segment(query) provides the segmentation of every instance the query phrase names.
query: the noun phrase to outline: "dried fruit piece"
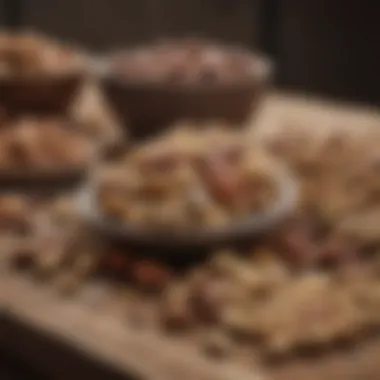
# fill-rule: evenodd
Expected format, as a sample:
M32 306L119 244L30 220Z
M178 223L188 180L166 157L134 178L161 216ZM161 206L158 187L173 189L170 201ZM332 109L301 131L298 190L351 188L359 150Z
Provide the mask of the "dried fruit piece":
M242 185L242 179L236 169L223 157L217 154L211 154L199 163L198 169L208 189L217 200L223 203L230 204L238 195Z
M102 264L103 268L110 272L115 273L126 273L128 268L129 268L130 261L127 254L123 253L125 252L114 251L107 254L104 258L104 260Z
M137 261L134 265L132 269L132 277L135 282L137 286L146 291L153 292L161 292L165 289L172 277L170 271L163 266L153 261L144 260L142 261Z
M351 263L357 259L359 255L358 253L359 251L356 242L351 239L345 238L339 235L331 236L322 246L318 255L318 261L324 264L331 264L335 265L344 266Z
M301 232L297 231L293 231L285 234L281 237L280 241L281 251L285 259L297 267L307 267L312 266L316 262L318 250L318 246L313 242L306 236Z
M29 269L34 267L36 262L36 255L37 257L36 247L32 246L34 245L28 245L17 247L11 252L10 257L11 263L18 269Z

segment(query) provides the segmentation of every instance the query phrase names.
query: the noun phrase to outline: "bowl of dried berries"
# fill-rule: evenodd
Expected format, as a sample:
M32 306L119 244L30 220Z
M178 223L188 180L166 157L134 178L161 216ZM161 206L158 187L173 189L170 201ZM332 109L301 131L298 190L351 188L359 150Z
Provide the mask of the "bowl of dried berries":
M180 41L155 44L114 54L104 60L99 71L101 84L106 97L132 135L143 135L155 133L163 127L181 119L198 120L223 120L239 125L250 116L267 88L272 74L271 64L266 58L243 49L200 41Z

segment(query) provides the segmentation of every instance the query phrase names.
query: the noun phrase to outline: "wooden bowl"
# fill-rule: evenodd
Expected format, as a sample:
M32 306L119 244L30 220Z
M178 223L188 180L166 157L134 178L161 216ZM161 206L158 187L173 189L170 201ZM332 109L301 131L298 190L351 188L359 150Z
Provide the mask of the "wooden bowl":
M5 76L0 78L0 105L12 112L21 112L62 113L67 109L80 86L84 78L84 73L79 70L75 70L55 75L49 74L13 76Z
M252 113L268 87L271 77L271 65L263 58L257 56L253 58L259 61L263 68L262 72L252 75L244 81L208 84L202 83L171 83L163 81L157 82L119 78L110 68L115 57L110 57L103 63L102 72L98 74L101 86L106 98L123 125L132 136L144 136L156 134L166 127L179 120L199 121L216 120L238 125L244 122Z
M153 247L166 249L170 252L174 252L179 249L201 248L251 239L260 235L275 227L287 216L293 211L297 204L299 191L296 179L289 173L284 173L278 178L279 192L278 198L264 211L255 213L244 219L219 228L197 229L160 230L162 229L132 224L127 224L107 219L98 208L96 200L96 186L87 185L79 191L76 201L77 208L83 217L96 232L116 242L135 244L141 246Z

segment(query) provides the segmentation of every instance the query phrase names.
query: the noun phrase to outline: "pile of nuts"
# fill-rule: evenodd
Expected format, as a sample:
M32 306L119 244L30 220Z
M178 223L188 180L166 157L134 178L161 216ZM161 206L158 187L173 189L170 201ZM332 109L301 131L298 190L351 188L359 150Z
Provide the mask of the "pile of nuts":
M40 35L28 33L10 34L2 33L0 36L0 75L5 77L19 75L52 74L61 73L71 69L80 63L81 58L70 48L63 46Z
M222 84L251 79L261 75L264 68L262 64L249 53L241 50L214 45L199 41L183 41L179 42L160 43L127 52L115 58L113 65L114 71L122 78L128 80L142 80L157 83L192 84Z
M190 263L184 267L134 251L100 244L85 233L73 240L73 234L60 232L53 238L41 239L33 251L28 245L29 261L33 261L33 273L40 278L50 279L62 294L71 294L79 289L84 282L94 275L101 275L126 291L120 301L125 307L125 317L135 328L136 320L142 329L150 323L168 333L194 339L206 355L232 357L248 347L252 353L266 359L275 359L288 357L305 349L317 351L324 350L346 343L352 343L379 328L380 286L379 278L380 258L376 251L369 255L365 247L355 246L347 239L329 234L321 235L315 224L304 218L298 218L289 222L267 240L241 251L231 250L220 250L201 263ZM19 248L15 252L14 259L25 259L25 249ZM61 239L62 243L57 248L56 239Z
M39 194L39 192L27 194L20 192L5 192L0 195L0 232L5 234L9 233L13 233L21 237L32 236L41 227L46 228L40 225L43 223L50 229L57 229L66 228L73 222L79 220L76 213L74 199L75 195L66 193L64 194Z
M285 169L268 155L257 150L253 150L244 144L244 135L219 128L196 131L194 129L180 128L162 136L158 139L146 142L133 148L113 164L108 166L109 170L103 173L99 186L98 197L100 208L106 216L123 222L158 228L177 228L221 227L249 217L252 213L264 211L276 201L279 193L278 175L283 175Z
M33 169L59 168L66 167L70 168L74 167L83 168L88 164L92 156L93 146L88 138L71 123L61 118L41 117L25 117L13 119L4 117L0 121L0 169L24 169L28 168Z

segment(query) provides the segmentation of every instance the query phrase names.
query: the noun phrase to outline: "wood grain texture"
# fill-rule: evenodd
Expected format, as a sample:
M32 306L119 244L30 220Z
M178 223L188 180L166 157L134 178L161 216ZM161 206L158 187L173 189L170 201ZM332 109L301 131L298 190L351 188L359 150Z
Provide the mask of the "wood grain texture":
M254 369L243 369L233 364L208 361L195 351L186 345L178 344L152 331L136 331L125 326L122 319L113 313L104 310L95 312L75 299L67 300L59 299L52 291L34 286L29 281L12 276L3 275L0 281L0 289L6 289L5 300L3 304L8 314L19 320L23 325L32 326L44 334L53 334L60 340L67 343L116 368L125 372L145 379L160 380L176 380L180 378L185 380L233 380L237 379L258 380L262 379Z

